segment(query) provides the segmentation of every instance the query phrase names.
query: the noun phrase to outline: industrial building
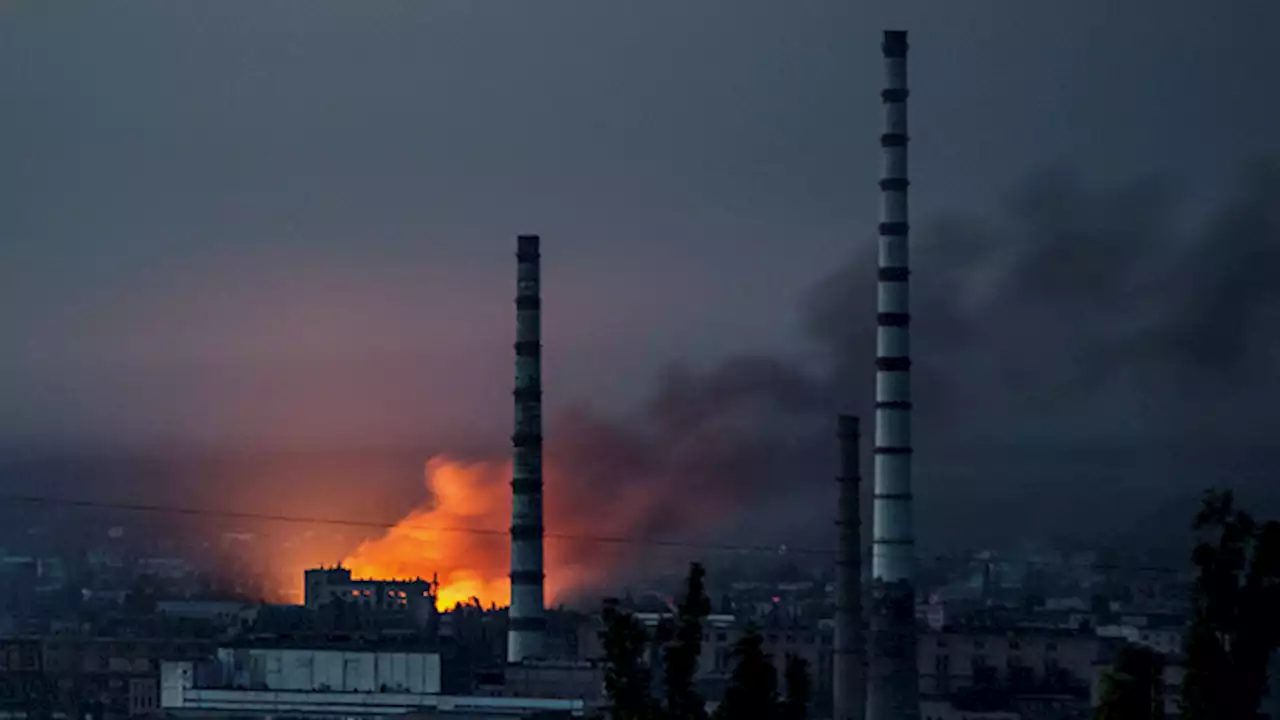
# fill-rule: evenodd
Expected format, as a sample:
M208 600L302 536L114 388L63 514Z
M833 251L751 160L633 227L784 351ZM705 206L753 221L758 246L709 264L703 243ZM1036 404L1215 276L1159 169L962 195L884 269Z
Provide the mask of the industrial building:
M161 709L171 717L302 718L376 718L402 716L495 720L550 713L569 718L583 715L582 700L450 695L441 694L441 661L438 653L402 650L398 648L350 650L259 646L219 648L214 659L207 662L165 662L161 669Z
M316 611L336 601L351 604L369 620L374 622L393 623L399 622L422 630L432 630L436 625L438 615L436 605L436 585L434 581L419 579L405 580L355 579L347 567L309 569L305 573L304 605L308 610Z

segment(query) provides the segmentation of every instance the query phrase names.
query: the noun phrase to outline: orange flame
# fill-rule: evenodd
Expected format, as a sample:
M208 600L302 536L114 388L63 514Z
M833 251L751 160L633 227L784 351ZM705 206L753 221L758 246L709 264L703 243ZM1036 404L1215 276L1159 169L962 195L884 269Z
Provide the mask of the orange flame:
M507 464L495 462L462 462L434 457L425 465L425 481L431 497L429 506L416 509L379 538L363 542L342 562L358 577L383 579L438 576L440 585L437 603L442 610L477 599L486 607L492 603L507 605L510 589L507 571L510 544L500 518L509 514L510 502L506 492Z
M426 464L424 478L431 498L426 506L416 509L381 537L361 543L343 562L357 577L385 579L438 576L440 586L437 601L441 611L478 600L482 606L509 604L510 592L509 574L510 541L507 528L510 521L510 462L486 461L467 462L435 457ZM570 559L553 544L548 544L546 594L553 602L590 575L586 569L566 561Z

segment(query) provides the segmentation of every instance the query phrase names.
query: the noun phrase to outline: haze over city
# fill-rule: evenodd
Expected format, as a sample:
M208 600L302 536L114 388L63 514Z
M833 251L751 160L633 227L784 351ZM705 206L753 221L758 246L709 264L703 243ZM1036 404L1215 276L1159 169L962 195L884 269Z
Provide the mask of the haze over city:
M512 362L515 235L540 233L547 603L586 602L703 560L818 558L829 565L835 550L836 414L861 414L870 437L875 393L882 67L877 50L884 27L911 30L911 283L915 528L921 557L977 548L1116 547L1169 564L1189 558L1191 520L1206 486L1229 486L1262 517L1277 513L1280 352L1280 99L1273 87L1280 5L1265 2L993 3L703 2L308 2L251 3L0 3L0 328L7 340L0 375L0 547L95 543L110 529L204 547L221 575L245 556L270 568L262 600L302 602L304 570L341 563L362 578L437 578L436 602L506 606L512 594ZM871 524L871 462L862 483L864 525Z

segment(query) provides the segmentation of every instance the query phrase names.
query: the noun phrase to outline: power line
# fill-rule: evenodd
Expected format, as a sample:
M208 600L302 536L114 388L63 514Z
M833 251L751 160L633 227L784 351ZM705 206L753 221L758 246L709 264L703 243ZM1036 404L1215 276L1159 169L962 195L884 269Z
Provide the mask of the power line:
M505 538L509 536L509 530L482 528L405 523L401 521L384 521L263 513L169 505L116 502L28 495L0 494L0 502L105 510L111 510L239 520L388 530L394 528ZM630 536L610 536L567 533L546 533L543 537L547 540L692 550L711 552L782 554L834 557L838 552L834 549L784 545L759 545L704 542ZM1064 566L1099 571L1121 571L1178 574L1182 569L1166 566L1060 562L1025 560L1014 561L996 560L992 564L1008 564L1051 568ZM944 561L948 556L938 555L927 559Z
M250 512L153 504L127 503L25 495L0 495L0 502L6 502L106 510L114 510L255 521L315 525L325 525L383 530L399 527L404 529L487 536L509 537L509 530L380 521ZM777 546L713 543L642 537L588 535L567 533L545 533L544 538L550 540L646 546L726 552L743 552L792 553L806 555L835 555L835 549L795 547L789 545Z

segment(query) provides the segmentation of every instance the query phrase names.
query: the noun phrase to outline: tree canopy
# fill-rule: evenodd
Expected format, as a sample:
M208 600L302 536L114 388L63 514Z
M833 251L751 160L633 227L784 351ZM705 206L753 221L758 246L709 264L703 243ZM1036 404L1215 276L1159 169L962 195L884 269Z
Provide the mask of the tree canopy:
M723 699L715 714L716 720L765 720L777 717L778 704L776 671L770 658L764 651L762 637L757 627L751 626L735 646L732 655L733 667Z
M657 720L660 716L658 703L651 695L652 676L643 658L649 643L649 636L642 623L633 616L618 609L615 604L606 603L603 614L604 626L602 641L605 658L605 691L608 701L608 712L611 720Z
M1103 675L1102 696L1094 716L1096 720L1164 720L1164 677L1165 661L1163 655L1149 648L1127 645L1121 649L1113 666Z
M1237 508L1232 492L1209 491L1193 524L1201 538L1192 555L1198 573L1192 592L1192 615L1185 641L1186 668L1181 697L1182 717L1186 720L1253 720L1266 689L1268 663L1280 640L1280 620L1274 610L1280 606L1280 522L1260 523L1247 513Z
M697 692L696 681L702 647L703 625L711 609L705 586L705 569L695 562L690 567L685 590L672 619L660 624L652 636L635 616L620 609L615 601L606 603L603 614L605 628L601 634L605 655L605 686L610 720L707 720L705 699ZM757 627L749 626L733 648L731 674L725 694L715 713L716 720L806 720L811 699L812 682L807 661L798 657L787 657L785 694L779 698L777 673ZM646 660L652 647L661 649L662 681L658 699L655 694L653 670Z

